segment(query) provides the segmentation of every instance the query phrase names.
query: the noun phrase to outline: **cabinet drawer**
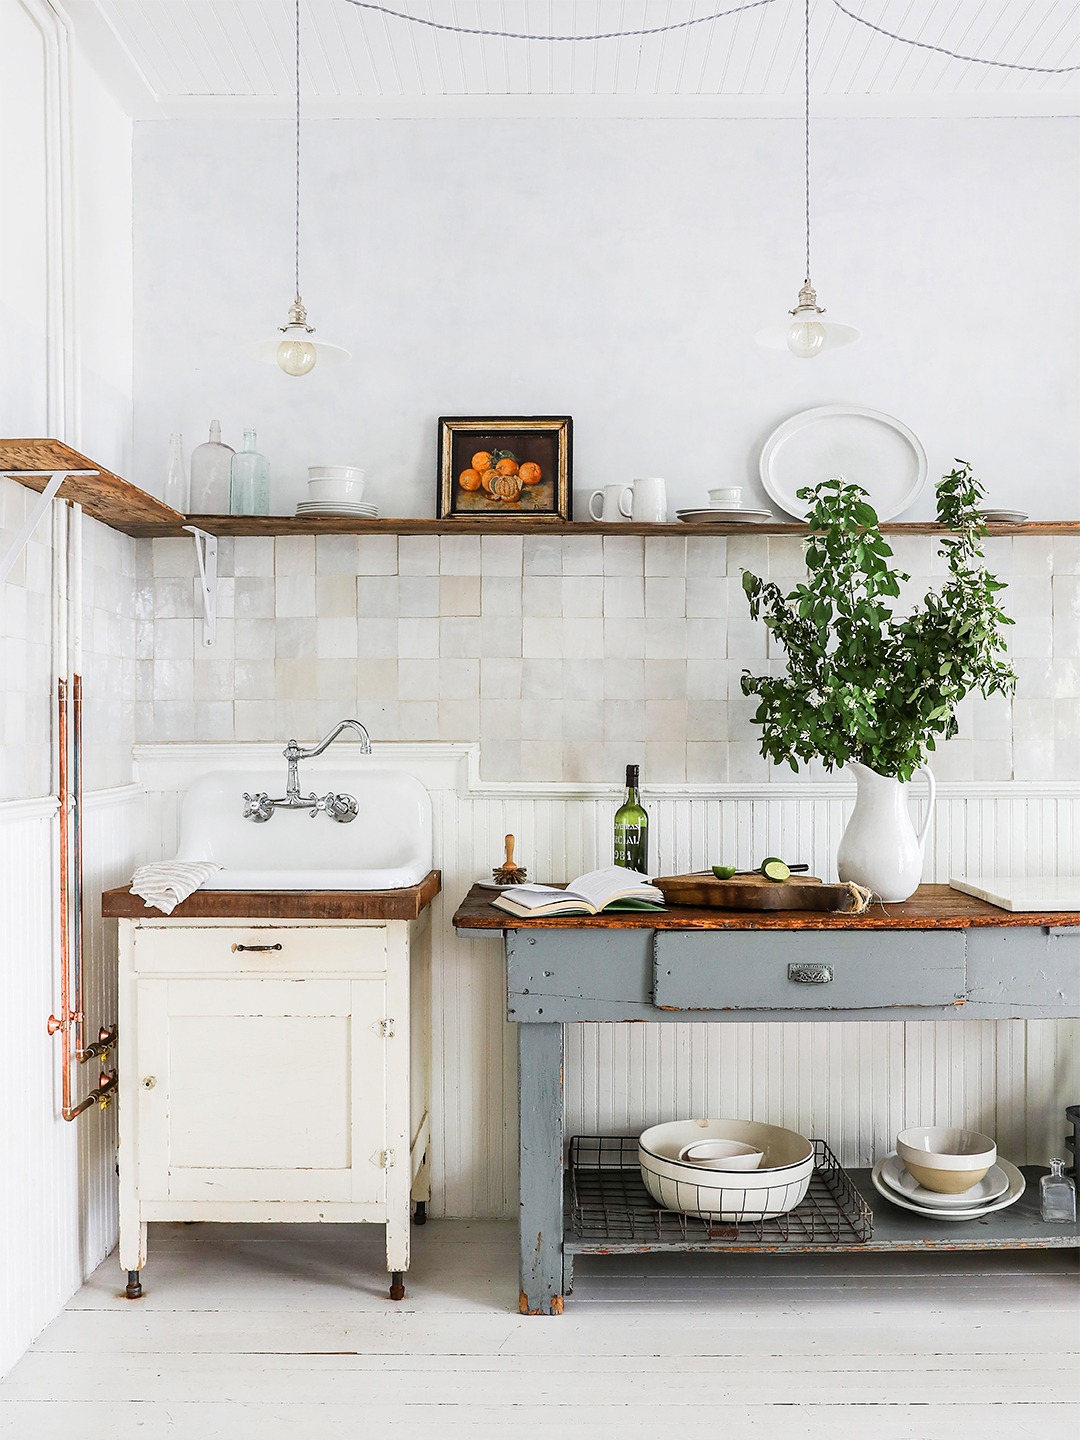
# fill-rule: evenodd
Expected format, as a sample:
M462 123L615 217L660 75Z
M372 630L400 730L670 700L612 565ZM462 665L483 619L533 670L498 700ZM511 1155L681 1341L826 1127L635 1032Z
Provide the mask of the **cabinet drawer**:
M134 938L134 968L138 973L153 974L352 973L384 972L387 967L386 928L379 926L353 927L253 925L232 927L189 926L137 929Z
M706 932L657 931L654 943L655 1005L678 1010L864 1009L953 1005L965 997L965 932L961 930L897 931Z

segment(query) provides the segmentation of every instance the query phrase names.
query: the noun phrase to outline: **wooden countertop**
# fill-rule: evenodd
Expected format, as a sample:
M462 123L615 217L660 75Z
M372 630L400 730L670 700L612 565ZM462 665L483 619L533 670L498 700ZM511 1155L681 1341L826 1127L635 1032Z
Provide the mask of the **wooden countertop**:
M943 885L921 885L907 902L873 906L860 916L802 911L750 912L671 906L666 912L613 912L590 916L556 916L525 920L490 905L491 891L474 885L453 916L454 927L469 930L494 930L546 928L606 928L734 930L849 929L908 929L1037 926L1080 926L1080 912L1007 911Z
M131 919L167 919L217 918L302 920L409 920L416 919L441 890L441 872L432 870L417 886L377 891L262 891L198 890L175 908L168 917L133 894L127 886L105 891L102 896L102 916Z

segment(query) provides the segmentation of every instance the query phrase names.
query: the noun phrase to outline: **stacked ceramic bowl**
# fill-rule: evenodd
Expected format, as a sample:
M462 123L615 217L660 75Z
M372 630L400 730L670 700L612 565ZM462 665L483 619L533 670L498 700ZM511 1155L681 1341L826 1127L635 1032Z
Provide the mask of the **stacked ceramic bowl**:
M297 505L296 517L316 515L374 519L378 516L377 506L361 503L364 489L365 470L350 466L309 466L308 498Z
M995 1142L985 1134L954 1127L917 1127L899 1132L896 1151L874 1166L872 1177L876 1190L895 1205L933 1219L948 1221L975 1219L1015 1203L1025 1191L1025 1179L1016 1167L997 1155Z
M775 1126L750 1121L701 1119L667 1123L651 1127L640 1135L638 1151L643 1181L653 1199L664 1208L715 1221L752 1221L772 1218L796 1207L806 1194L815 1164L812 1142L795 1132Z

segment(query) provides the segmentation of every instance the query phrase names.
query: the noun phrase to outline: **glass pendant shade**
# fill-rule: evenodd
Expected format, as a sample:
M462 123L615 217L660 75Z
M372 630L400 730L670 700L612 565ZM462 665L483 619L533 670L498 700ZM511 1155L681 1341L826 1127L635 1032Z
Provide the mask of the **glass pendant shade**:
M863 335L858 328L823 319L824 309L818 306L814 290L808 278L799 293L799 300L785 324L765 327L755 335L756 342L763 347L778 350L787 350L798 358L812 358L828 349L836 349L857 342Z

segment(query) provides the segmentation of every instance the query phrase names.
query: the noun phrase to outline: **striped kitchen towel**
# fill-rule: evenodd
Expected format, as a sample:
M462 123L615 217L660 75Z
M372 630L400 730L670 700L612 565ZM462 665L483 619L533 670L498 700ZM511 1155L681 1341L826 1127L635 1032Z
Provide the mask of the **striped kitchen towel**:
M131 883L131 890L148 904L168 914L216 872L224 868L217 863L169 861L145 865L136 870Z

